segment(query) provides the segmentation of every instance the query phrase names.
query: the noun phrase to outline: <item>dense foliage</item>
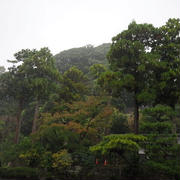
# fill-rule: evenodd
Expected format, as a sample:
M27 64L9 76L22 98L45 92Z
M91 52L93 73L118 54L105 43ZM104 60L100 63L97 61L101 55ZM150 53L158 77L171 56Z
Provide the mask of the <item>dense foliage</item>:
M73 66L77 67L79 69L85 73L85 74L88 73L90 66L92 66L94 64L105 64L106 66L107 62L106 55L109 50L110 47L110 43L106 43L99 46L95 47L91 46L93 45L88 45L83 47L70 49L68 50L63 51L56 55L55 54L56 63L58 70L62 73L63 73Z
M48 48L36 49L31 50L25 49L18 52L14 55L13 66L6 71L4 67L0 65L0 169L0 178L25 178L30 179L34 178L57 179L83 179L126 180L130 179L163 180L178 180L180 176L180 146L179 141L180 121L180 57L179 53L180 43L180 19L169 19L166 24L161 27L157 28L150 24L138 24L134 21L130 23L127 29L112 38L112 44L106 44L96 47L90 45L79 48L70 49L53 56Z

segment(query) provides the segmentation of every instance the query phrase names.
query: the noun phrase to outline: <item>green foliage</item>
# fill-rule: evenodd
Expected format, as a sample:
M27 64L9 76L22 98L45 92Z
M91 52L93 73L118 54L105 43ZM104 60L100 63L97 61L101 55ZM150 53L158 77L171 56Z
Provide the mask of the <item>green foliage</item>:
M140 135L127 134L123 135L122 134L120 135L113 135L105 136L102 141L98 144L90 148L91 151L96 153L105 154L113 153L114 152L120 154L118 155L122 155L125 151L133 151L137 152L140 147L138 143L138 142L143 141L147 140L146 139L144 136Z
M164 134L168 134L172 133L173 124L170 122L158 122L150 123L152 122L148 122L144 123L141 125L140 132L147 134L150 133L161 134L166 133Z
M6 178L36 178L40 176L52 178L68 179L77 177L81 179L129 179L149 176L155 179L180 179L180 146L177 142L177 134L179 125L179 104L177 104L180 99L180 72L179 68L180 62L179 54L180 42L180 19L169 19L165 25L157 28L150 24L138 24L134 21L128 25L128 29L115 36L112 40L112 44L106 44L96 47L90 45L65 51L53 57L48 48L22 50L15 54L15 61L10 61L19 65L9 68L8 72L1 66L0 71L0 165L7 168L0 168L0 176ZM144 135L126 134L130 133L134 126L135 133L138 134L139 124L140 118L140 132ZM107 67L107 58L111 66ZM15 145L13 139L14 134L15 136ZM18 166L28 166L24 168ZM33 169L27 167L39 168Z
M127 134L111 134L113 135L104 136L103 140L98 144L94 146L90 146L90 150L97 155L95 156L101 159L104 158L108 161L108 164L105 171L110 171L106 176L110 177L112 176L117 178L136 177L140 174L138 174L139 161L140 157L139 156L138 151L142 145L141 143L142 143L146 142L147 138L141 135Z
M152 161L148 161L145 165L149 168L147 173L150 174L150 173L154 173L154 177L155 175L163 178L164 176L168 176L168 177L173 179L175 178L179 178L180 176L180 166L176 163L178 162L172 162L175 164L172 164L168 161L164 162L166 163L161 163Z
M89 69L90 66L94 64L107 64L106 55L110 47L110 44L106 43L108 44L103 44L97 47L93 47L92 45L88 45L83 47L70 49L62 52L56 55L55 56L56 61L56 65L58 69L62 74L70 68L74 66L81 70L84 74L88 73Z
M164 105L158 104L160 105L156 105L156 106L151 108L147 108L143 110L143 117L145 121L158 122L156 121L160 122L167 121L172 121L173 117L175 116L175 112L174 111L171 107Z
M175 117L175 113L173 109L172 108L168 106L162 105L159 104L154 107L149 108L145 108L142 113L142 122L140 130L143 133L147 134L151 133L158 134L171 134L173 131L174 126L173 123L173 118Z
M124 114L119 112L118 110L114 110L113 116L112 118L112 122L111 133L114 134L128 133L130 130L128 126L127 117L128 116Z
M174 107L177 102L180 95L179 93L180 73L179 69L180 65L179 51L180 45L180 19L169 19L164 26L163 26L158 29L158 33L156 39L156 44L154 48L153 49L153 53L155 53L159 55L159 61L157 61L155 65L154 63L153 69L154 79L152 87L156 90L156 97L155 104L165 104L170 106L174 108Z
M90 68L90 72L92 76L96 79L96 78L100 77L101 74L106 71L106 67L101 64L93 64Z
M153 175L155 177L167 177L171 179L178 179L180 176L179 155L180 146L179 145L175 145L171 142L173 142L173 138L162 138L156 137L151 139L151 145L150 145L146 147L147 151L146 150L146 155L148 158L148 160L143 163L145 174Z
M45 149L52 152L56 152L60 149L62 149L66 148L71 151L73 150L74 151L77 147L78 149L81 148L77 145L79 145L79 141L78 134L77 134L66 129L62 126L58 124L52 124L49 126L42 126L40 130L37 133L35 138L40 142Z
M88 90L86 86L87 82L87 78L82 71L81 71L75 67L72 67L65 72L64 71L63 77L63 81L61 87L60 94L60 98L65 100L66 102L70 102L82 99L84 95L88 93Z
M173 117L174 119L175 114L172 108L168 106L160 105L160 104L153 107L144 109L142 119L143 121L140 128L142 133L146 134L146 135L148 139L147 142L149 143L144 144L145 150L146 155L147 159L144 163L144 167L145 173L150 173L154 175L154 177L158 176L162 177L166 177L166 176L170 178L178 177L180 176L179 171L180 167L178 163L180 159L178 158L179 154L179 151L178 153L180 147L177 143L177 138L176 134L172 134L174 133Z
M72 154L73 160L73 164L76 165L83 166L81 167L89 170L89 167L93 167L94 165L94 155L88 150L82 151L84 150L80 150L80 151L75 152Z
M110 84L111 89L109 88L112 95L118 96L119 92L125 89L127 91L133 94L134 108L134 129L136 133L138 133L139 119L139 106L142 104L146 104L154 100L148 97L154 98L156 96L151 94L153 93L150 88L151 76L149 69L149 54L150 54L147 50L152 47L154 39L152 38L157 30L151 25L147 24L136 24L136 22L132 22L128 27L128 29L122 32L112 39L112 44L110 50L107 55L110 64L110 68L113 72L106 73L100 81L102 85L105 84Z
M30 137L23 137L20 142L17 146L20 152L21 151L28 151L32 146L32 138Z
M58 151L60 152L55 153L52 155L53 159L53 163L52 167L58 170L64 170L70 167L71 166L73 161L72 160L71 154L68 153L67 150L63 149L65 150Z
M109 99L99 97L89 96L86 100L80 101L76 101L72 103L68 104L65 104L64 110L61 110L53 115L49 114L42 114L42 121L43 121L48 125L52 123L56 123L65 124L67 125L67 127L71 125L72 122L75 122L73 127L77 127L78 124L80 124L78 130L82 129L83 133L92 137L96 137L109 133L110 128L112 124L112 121L113 107L107 104Z
M37 179L39 178L39 174L37 169L35 169L27 167L15 167L13 168L0 168L0 177L3 178L28 178L35 179L33 178Z
M102 96L100 95L104 94L104 91L100 86L98 82L98 78L105 72L107 71L107 67L105 65L101 64L92 64L94 65L90 66L88 76L89 80L88 85L88 87L91 87L90 92L91 95L98 96Z
M32 167L38 167L40 163L41 159L41 153L42 155L45 151L45 150L40 143L36 143L32 141L33 140L27 137L25 137L17 146L19 155L18 156L18 157L25 166Z
M22 50L15 54L15 58L16 58L18 62L22 62L22 64L18 66L18 72L23 75L28 84L27 84L30 89L32 90L31 94L32 94L36 97L41 98L47 96L50 89L54 88L54 82L52 81L58 81L58 79L60 79L57 69L55 68L54 59L48 48L41 48L39 51L34 49L33 50L25 49L27 50Z
M40 167L46 171L52 171L52 165L53 161L52 152L48 151L45 151L41 156L40 163Z
M10 139L6 138L2 143L1 141L0 148L0 160L1 164L6 166L10 162L14 163L17 159L19 151L18 153L17 151L17 147Z
M27 136L31 134L32 130L32 123L34 118L33 116L35 108L36 103L35 101L31 102L31 100L24 108L21 115L22 120L21 127L21 133L23 136Z

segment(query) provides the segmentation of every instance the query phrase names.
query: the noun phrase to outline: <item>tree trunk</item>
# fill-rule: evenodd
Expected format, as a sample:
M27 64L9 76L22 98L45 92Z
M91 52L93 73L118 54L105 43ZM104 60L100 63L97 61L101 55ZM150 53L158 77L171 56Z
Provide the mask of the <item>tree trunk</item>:
M15 139L14 140L15 144L18 144L19 143L19 139L21 126L21 120L22 106L22 102L19 102L18 113L17 111L16 122L16 128Z
M135 97L134 106L134 128L135 134L139 134L139 106L136 98Z
M35 109L33 122L32 129L32 133L35 133L37 129L37 121L39 113L39 102L37 99Z
M177 132L176 120L175 117L172 118L173 126L172 133L174 134L178 133ZM170 106L172 107L172 108L175 113L175 104L174 104Z

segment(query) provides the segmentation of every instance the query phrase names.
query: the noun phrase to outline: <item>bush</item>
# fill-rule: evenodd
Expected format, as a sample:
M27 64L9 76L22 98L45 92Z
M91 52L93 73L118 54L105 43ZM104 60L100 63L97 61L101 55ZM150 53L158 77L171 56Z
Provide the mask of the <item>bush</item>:
M0 177L3 178L26 178L35 179L39 179L38 176L38 170L36 169L31 168L27 167L16 167L12 168L0 168Z

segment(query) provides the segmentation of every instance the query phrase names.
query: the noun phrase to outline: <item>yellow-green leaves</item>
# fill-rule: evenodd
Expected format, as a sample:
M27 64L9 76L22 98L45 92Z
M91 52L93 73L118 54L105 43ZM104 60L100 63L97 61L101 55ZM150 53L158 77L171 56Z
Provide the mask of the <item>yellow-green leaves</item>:
M62 149L64 150L59 151L56 153L55 153L52 155L53 161L52 167L58 170L66 169L66 168L70 167L73 161L71 156L72 155L68 153L66 149Z
M90 150L95 153L99 153L103 155L104 154L110 154L114 152L118 153L119 152L131 151L136 152L140 148L139 143L145 141L146 139L147 138L141 135L127 134L115 134L113 135L105 136L102 141L98 144L94 146L90 147Z

